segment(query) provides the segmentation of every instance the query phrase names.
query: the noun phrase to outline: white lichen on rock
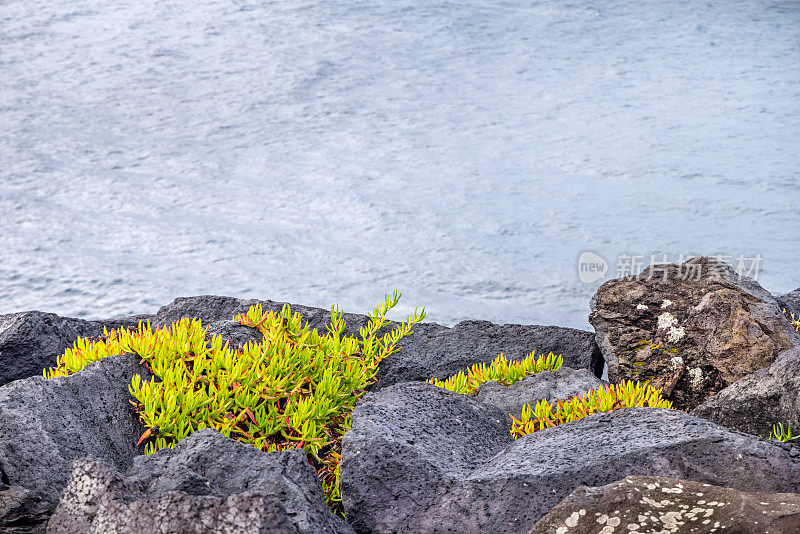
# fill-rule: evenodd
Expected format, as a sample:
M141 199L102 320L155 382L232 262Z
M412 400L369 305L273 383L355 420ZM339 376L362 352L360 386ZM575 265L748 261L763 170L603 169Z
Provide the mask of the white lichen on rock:
M690 385L694 388L698 388L702 386L704 378L703 371L699 368L690 368L688 372L690 379Z
M657 317L657 328L660 330L668 329L668 340L671 344L679 341L686 335L684 327L677 326L677 320L670 312L665 312Z

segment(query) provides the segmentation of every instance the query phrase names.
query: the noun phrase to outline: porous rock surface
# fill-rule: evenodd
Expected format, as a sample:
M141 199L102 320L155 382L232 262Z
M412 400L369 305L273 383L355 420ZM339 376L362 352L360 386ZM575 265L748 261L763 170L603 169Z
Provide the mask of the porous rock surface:
M110 329L120 327L133 327L146 316L98 321L88 321L80 319L61 317L55 314L36 311L0 315L0 385L16 380L42 374L43 369L55 366L57 358L66 348L70 348L78 337L94 337L102 334L104 325Z
M608 365L609 379L613 384L623 380L649 380L679 409L691 409L740 378L772 364L780 353L800 343L800 336L791 327L772 296L754 280L737 275L728 265L702 256L683 263L651 266L640 274L608 281L599 288L592 300L589 321L595 328L597 342Z
M713 421L726 427L757 435L769 436L774 423L790 424L796 436L800 428L800 348L793 348L781 354L771 366L744 377L721 391L693 410L691 414Z
M795 534L800 532L800 495L793 493L750 493L703 483L659 477L629 476L619 481L599 487L579 487L554 508L530 530L529 534L603 534L620 533L661 534L676 533L709 534L720 532L743 534Z
M344 507L349 521L358 532L526 532L554 506L580 485L599 486L629 475L664 476L726 486L742 490L773 493L800 491L800 451L790 446L728 430L710 422L676 410L633 408L598 414L512 441L499 409L425 383L405 383L367 394L353 413L351 430L345 437L340 473Z
M502 353L509 359L518 360L534 351L546 355L550 352L562 355L564 365L577 369L589 369L598 377L602 375L603 361L593 335L589 332L563 327L527 325L499 325L486 321L464 321L451 328L432 323L421 323L414 326L412 335L400 341L399 345L403 349L382 362L373 390L402 382L426 380L433 376L444 379L476 363L488 363ZM265 311L280 311L285 303L266 300L245 300L228 297L199 296L177 299L157 312L153 322L154 328L170 324L184 317L200 317L211 333L220 335L233 346L251 341L256 342L261 340L260 334L252 328L242 326L231 319L235 314L244 313L253 305L260 304ZM330 310L291 304L292 311L300 313L310 326L323 333L330 316ZM347 325L344 333L357 337L359 329L368 323L367 315L344 313Z
M800 317L800 287L786 294L775 297L780 309L790 316L793 313L796 317Z
M577 370L563 366L555 372L541 372L527 377L509 386L505 386L496 381L487 382L480 385L474 397L477 401L495 406L501 409L505 415L507 424L510 426L512 422L509 414L513 414L516 419L520 417L524 404L528 403L533 406L538 400L545 399L553 405L557 400L564 400L584 393L591 389L596 391L608 384L599 379L586 369Z
M40 376L18 380L0 387L0 523L0 527L35 528L50 515L67 480L73 459L85 457L100 459L120 468L128 468L137 452L136 443L143 429L132 409L128 387L134 374L148 375L134 355L109 357L89 365L79 373L66 377L47 380Z
M163 449L154 455L137 457L132 467L124 474L102 462L86 459L74 461L70 478L58 506L48 524L47 532L51 534L70 534L110 532L122 534L158 531L178 534L224 532L234 534L257 533L305 534L328 533L348 534L353 530L328 509L316 474L301 450L267 453L223 436L215 430L205 429L194 433L172 449Z

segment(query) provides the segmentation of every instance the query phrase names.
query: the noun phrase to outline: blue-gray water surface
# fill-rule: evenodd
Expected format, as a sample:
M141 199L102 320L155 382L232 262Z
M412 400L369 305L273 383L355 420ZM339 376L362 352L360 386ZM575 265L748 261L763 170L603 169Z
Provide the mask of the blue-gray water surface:
M677 259L683 253L759 257L758 280L777 294L800 286L798 214L800 203L800 5L799 1L511 1L139 0L0 0L0 313L31 309L92 318L151 312L179 295L214 294L275 299L365 313L393 288L404 292L401 313L415 306L427 306L429 319L448 325L465 318L586 327L589 301L599 283L617 275L620 255ZM608 273L589 284L578 279L578 256L592 250L609 261Z

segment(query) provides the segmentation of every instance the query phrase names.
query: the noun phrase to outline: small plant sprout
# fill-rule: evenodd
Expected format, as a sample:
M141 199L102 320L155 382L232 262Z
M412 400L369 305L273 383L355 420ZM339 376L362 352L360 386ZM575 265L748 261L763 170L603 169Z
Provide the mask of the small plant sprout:
M770 436L770 438L785 443L800 438L800 436L793 436L791 430L791 422L788 422L785 428L782 423L778 423L773 426Z
M145 430L139 441L147 455L176 444L199 429L214 428L224 435L265 451L303 449L319 474L328 503L335 512L342 513L339 485L339 466L343 435L349 430L351 412L367 386L374 382L380 361L399 350L398 342L413 332L411 328L425 317L425 310L416 310L382 336L377 333L388 324L387 313L399 303L400 295L395 291L370 313L368 322L355 337L344 334L346 324L342 312L332 306L327 331L321 335L285 304L280 312L265 312L259 304L233 319L260 332L262 341L232 348L218 336L209 337L200 320L186 318L154 331L149 324L140 323L137 329L107 331L97 340L80 339L58 359L56 367L43 371L46 378L64 377L77 372L89 363L114 354L135 353L154 378L146 381L137 373L128 387Z
M511 434L516 439L543 429L578 420L598 412L608 412L630 407L637 407L672 408L672 403L662 398L660 389L654 389L650 386L628 381L624 381L616 385L611 385L606 388L599 388L597 392L590 390L586 393L569 399L565 401L558 400L553 406L545 399L538 401L533 408L528 404L524 405L519 420L512 415L512 425Z
M498 355L488 366L484 363L476 364L469 368L466 373L460 372L445 380L438 380L434 377L429 379L428 382L442 388L462 394L475 394L480 384L490 381L497 381L503 385L508 386L523 379L527 376L546 371L554 372L562 366L562 357L551 352L546 356L541 356L537 358L534 351L518 362L510 361L502 354Z

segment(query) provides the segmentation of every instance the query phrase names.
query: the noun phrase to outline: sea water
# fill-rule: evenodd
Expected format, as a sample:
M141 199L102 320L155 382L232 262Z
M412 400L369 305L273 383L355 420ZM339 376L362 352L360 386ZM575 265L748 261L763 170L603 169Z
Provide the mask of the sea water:
M32 309L90 318L152 312L178 295L214 294L275 299L365 313L393 288L404 292L400 314L415 306L427 306L429 320L448 324L470 318L588 328L589 299L602 281L625 273L625 257L674 260L693 253L758 258L758 280L774 294L800 287L800 209L800 2L637 1L418 1L92 0L0 1L0 313ZM578 258L587 251L604 259L608 272L588 284L579 277Z

